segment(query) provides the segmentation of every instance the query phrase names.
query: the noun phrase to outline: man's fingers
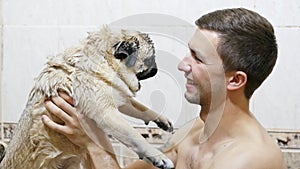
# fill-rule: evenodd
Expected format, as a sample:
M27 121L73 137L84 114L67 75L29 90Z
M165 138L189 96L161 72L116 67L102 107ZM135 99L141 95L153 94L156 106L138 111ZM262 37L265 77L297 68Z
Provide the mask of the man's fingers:
M74 101L72 97L71 97L65 92L60 91L59 94L60 97L62 98L71 105L74 106Z
M47 100L49 101L45 101L45 107L48 111L49 112L53 114L59 118L66 123L70 123L72 121L72 117L69 116L69 114L65 113L64 110L60 109L60 105L56 105L56 103L55 104L51 101ZM59 97L56 97L51 99L54 100L52 101L56 100L58 99L55 99ZM63 100L62 98L61 100ZM55 101L57 102L59 101ZM66 104L68 104L67 102Z
M51 99L55 105L61 109L63 112L64 110L64 114L66 113L73 117L76 115L77 116L76 108L75 108L65 100L61 97L60 96L58 97L52 97Z
M42 119L43 123L51 129L57 132L62 134L66 133L63 125L60 125L54 122L46 115L42 115Z

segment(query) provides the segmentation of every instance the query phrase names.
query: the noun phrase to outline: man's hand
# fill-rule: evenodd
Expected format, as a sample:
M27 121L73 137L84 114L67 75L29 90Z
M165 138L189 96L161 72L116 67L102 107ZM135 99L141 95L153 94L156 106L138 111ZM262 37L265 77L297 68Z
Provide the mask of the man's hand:
M63 125L56 123L51 119L48 116L44 115L42 116L42 120L46 126L53 130L66 136L70 141L79 146L86 149L89 144L93 143L91 139L86 134L81 126L79 121L80 115L76 112L76 108L73 107L73 99L65 93L64 92L60 92L58 97L53 97L45 102L45 106L48 111L49 112L61 119L64 123L64 125Z
M56 116L61 119L64 123L63 125L56 123L46 115L42 115L42 120L46 126L53 130L66 136L70 141L79 146L86 149L89 155L89 160L88 164L90 164L93 169L109 168L120 169L116 159L115 155L114 155L112 146L104 132L100 129L96 131L97 135L102 140L97 144L88 136L82 127L79 120L83 118L77 111L75 107L73 107L73 99L65 93L59 91L59 96L51 98L52 99L45 102L45 106L48 112ZM101 159L105 159L104 161Z

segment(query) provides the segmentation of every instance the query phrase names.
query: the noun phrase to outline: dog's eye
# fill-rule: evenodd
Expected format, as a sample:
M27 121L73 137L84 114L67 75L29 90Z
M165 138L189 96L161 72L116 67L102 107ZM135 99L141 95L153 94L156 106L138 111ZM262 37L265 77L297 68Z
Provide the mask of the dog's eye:
M127 54L123 53L118 53L114 55L116 56L115 57L118 59L122 60L126 58L127 56Z

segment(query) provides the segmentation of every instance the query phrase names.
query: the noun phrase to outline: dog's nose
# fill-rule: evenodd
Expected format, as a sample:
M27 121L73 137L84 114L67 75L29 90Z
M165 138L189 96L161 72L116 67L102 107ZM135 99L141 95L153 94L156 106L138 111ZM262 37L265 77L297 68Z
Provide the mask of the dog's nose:
M139 73L136 75L138 79L138 80L142 80L155 76L158 71L156 67L152 68L149 70L144 71Z
M149 76L152 77L155 75L157 75L155 74L159 71L158 70L157 68L152 68L150 71Z

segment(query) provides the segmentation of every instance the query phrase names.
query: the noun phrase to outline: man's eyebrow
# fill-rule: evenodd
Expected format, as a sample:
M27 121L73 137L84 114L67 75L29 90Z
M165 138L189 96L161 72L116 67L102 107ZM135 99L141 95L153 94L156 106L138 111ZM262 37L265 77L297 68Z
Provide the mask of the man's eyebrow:
M190 51L196 54L196 51L191 47L190 43L188 43L188 47Z
M203 54L199 51L198 50L194 50L191 46L190 41L188 44L188 48L191 49L189 50L196 54L196 56L194 56L198 58L204 62L206 62L206 60L207 59L203 58Z
M188 43L188 48L193 52L196 54L199 53L197 54L202 55L202 53L201 52L196 50L192 47L190 43Z

